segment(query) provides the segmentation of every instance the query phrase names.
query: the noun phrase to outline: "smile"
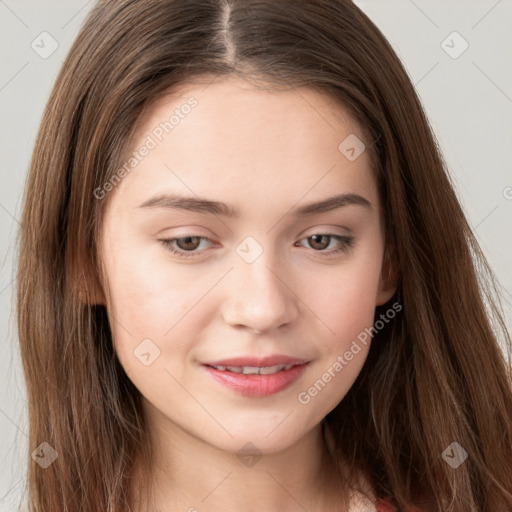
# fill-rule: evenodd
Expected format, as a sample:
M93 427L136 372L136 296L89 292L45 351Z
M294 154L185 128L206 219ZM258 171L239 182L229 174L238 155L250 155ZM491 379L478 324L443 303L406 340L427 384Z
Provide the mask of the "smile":
M202 367L212 379L226 388L243 396L262 397L273 395L287 388L300 378L309 363L294 364L292 363L285 365L282 364L270 366L228 366L218 365L214 366L206 365L202 365Z
M294 364L290 364L286 365L278 365L261 367L251 366L213 366L216 370L223 371L228 371L234 373L249 375L253 375L257 374L262 375L267 375L274 374L280 372L284 370L288 370L295 366Z

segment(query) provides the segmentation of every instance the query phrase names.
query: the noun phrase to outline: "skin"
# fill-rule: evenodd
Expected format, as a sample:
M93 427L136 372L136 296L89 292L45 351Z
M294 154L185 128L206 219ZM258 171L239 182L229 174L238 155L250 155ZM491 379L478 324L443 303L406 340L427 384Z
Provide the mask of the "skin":
M364 346L332 381L306 405L298 402L298 394L308 389L348 349L359 334L373 325L375 307L390 300L396 288L382 278L388 273L383 263L385 242L377 188L367 151L351 162L337 148L350 133L363 139L362 131L341 105L311 88L294 89L258 88L239 78L229 77L210 84L186 84L159 99L145 114L132 141L132 151L141 146L154 129L193 95L199 103L109 194L99 251L107 279L105 294L96 301L107 305L115 348L121 364L141 394L156 455L153 479L155 487L153 511L225 511L254 510L270 512L298 510L298 503L308 511L334 510L341 495L329 467L319 421L346 395L363 366L371 343ZM288 388L268 397L245 397L212 380L200 363L236 356L284 354L311 361L302 376ZM166 208L140 208L142 204L157 193L173 193L225 202L241 210L238 218ZM371 203L371 207L352 205L298 219L291 212L300 206L343 193L359 194ZM160 240L201 235L210 240L197 242L190 258L173 255ZM254 238L264 252L250 264L235 251L248 235ZM133 353L143 339L150 339L161 354L147 367ZM325 233L354 237L353 246L327 256L323 253L344 247L333 238L313 240L309 237ZM249 467L236 454L249 442L260 461ZM181 240L182 252L193 246Z

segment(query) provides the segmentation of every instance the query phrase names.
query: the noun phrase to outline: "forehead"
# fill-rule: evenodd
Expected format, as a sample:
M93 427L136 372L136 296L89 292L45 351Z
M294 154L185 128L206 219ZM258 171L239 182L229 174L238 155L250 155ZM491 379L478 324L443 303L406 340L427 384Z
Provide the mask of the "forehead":
M346 158L347 144L360 152L364 139L362 129L342 104L326 93L307 87L299 88L250 83L239 77L216 79L210 77L179 85L161 96L148 108L140 120L126 158L146 145L152 147L122 181L116 192L139 198L160 192L175 192L222 198L235 203L240 197L260 198L265 202L285 199L283 195L297 201L307 193L309 199L332 194L333 188L340 192L367 193L372 202L377 203L376 191L368 153L364 151L355 159Z
M148 107L138 123L137 134L142 135L149 132L163 122L168 121L175 112L179 118L173 121L173 131L184 131L179 126L188 124L180 122L190 116L195 129L215 122L215 135L219 138L227 134L235 138L236 142L243 140L257 144L263 141L265 134L271 135L285 124L297 137L301 132L305 138L342 129L355 133L362 133L361 127L351 115L341 101L335 98L334 94L311 87L298 87L250 81L237 76L219 78L207 76L194 81L180 84L165 92ZM180 110L188 110L187 105L192 99L197 103L192 116L184 115ZM257 127L262 129L248 141L243 135Z

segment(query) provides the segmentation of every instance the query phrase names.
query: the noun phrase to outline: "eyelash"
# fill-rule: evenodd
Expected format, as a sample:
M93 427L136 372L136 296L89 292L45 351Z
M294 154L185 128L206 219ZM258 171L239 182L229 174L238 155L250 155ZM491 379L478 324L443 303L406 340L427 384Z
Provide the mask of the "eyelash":
M325 252L321 251L313 251L322 255L327 256L342 252L346 252L353 247L354 241L354 237L344 236L332 233L314 233L314 234L304 238L303 240L316 235L330 237L342 243L342 247L337 249ZM173 249L173 243L178 240L182 240L188 238L199 238L201 241L206 240L210 240L209 238L200 236L186 236L182 237L169 239L164 239L160 240L164 247L170 252L182 258L189 258L194 257L194 255L202 251L184 251Z

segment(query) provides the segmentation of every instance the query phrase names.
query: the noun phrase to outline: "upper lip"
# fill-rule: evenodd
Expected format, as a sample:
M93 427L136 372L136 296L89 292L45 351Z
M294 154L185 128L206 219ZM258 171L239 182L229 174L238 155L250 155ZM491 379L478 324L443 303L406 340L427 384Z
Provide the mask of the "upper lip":
M309 362L308 360L277 354L279 355L272 355L263 357L245 356L213 361L209 361L202 364L210 366L248 367L267 367L279 365L291 365L289 364L298 365Z

